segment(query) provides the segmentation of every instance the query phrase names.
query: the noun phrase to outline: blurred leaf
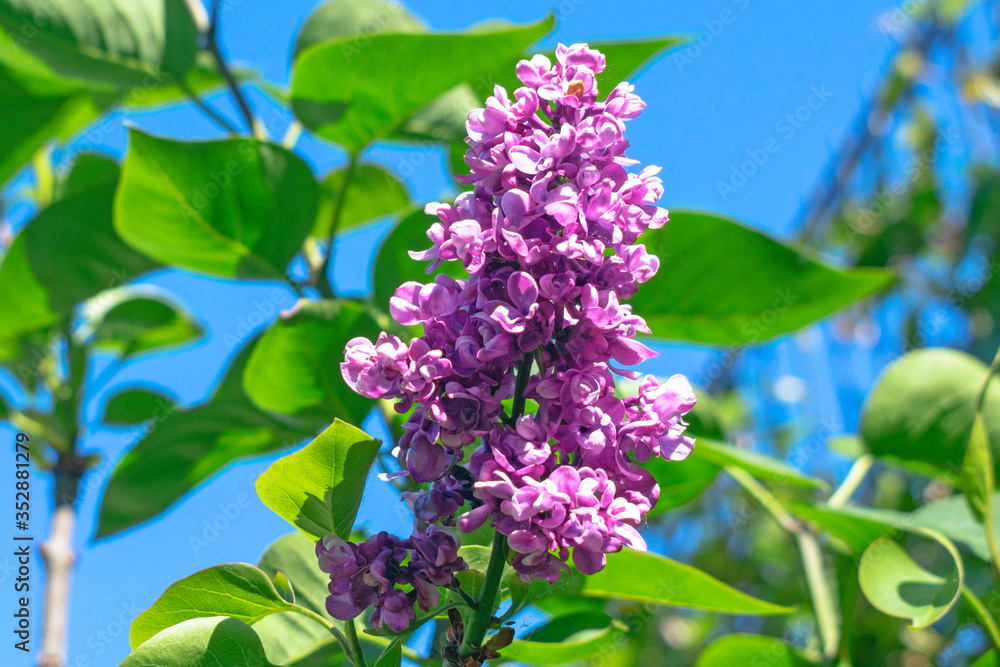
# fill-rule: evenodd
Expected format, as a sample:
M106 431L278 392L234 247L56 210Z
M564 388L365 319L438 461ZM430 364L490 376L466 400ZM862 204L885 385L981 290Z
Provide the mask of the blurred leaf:
M653 508L646 516L651 520L675 508L685 505L701 495L713 483L721 469L719 465L698 457L689 456L682 461L667 461L657 456L640 465L651 473L660 487L660 496Z
M133 250L119 238L112 225L112 208L118 171L114 163L103 157L87 155L79 157L69 178L70 188L65 196L41 211L17 236L0 266L0 300L4 305L4 316L0 321L0 334L14 335L54 323L59 317L68 315L76 304L101 292L127 282L159 265Z
M945 477L954 480L958 478L969 435L972 429L978 393L986 378L987 366L968 354L950 349L930 348L910 352L892 363L881 373L864 406L859 430L869 450L876 456L897 461L922 474ZM987 393L983 407L983 414L995 465L1000 444L1000 387L992 385Z
M982 530L971 516L963 498L956 496L951 498L926 505L913 512L907 513L890 510L848 506L836 508L823 504L789 503L788 509L844 542L854 555L859 555L875 540L882 537L896 537L902 532L922 534L924 530L929 529L940 533L951 540L965 544L979 557L988 560L989 554ZM994 498L994 504L1000 503L1000 495Z
M96 538L109 536L156 516L201 482L236 458L255 455L289 446L312 434L308 429L284 425L256 408L242 391L242 376L250 352L247 348L230 364L220 385L207 402L186 410L177 410L154 424L142 440L120 460L114 471L102 498ZM190 535L189 541L197 554L203 530Z
M361 45L351 36L318 44L298 55L293 67L291 87L292 105L303 124L324 138L339 144L355 155L373 140L387 135L417 110L458 84L489 73L518 56L525 48L552 29L554 21L550 18L532 25L499 31L456 34L374 34Z
M5 102L0 107L0 184L4 183L29 161L44 144L56 135L74 131L100 114L102 109L96 109L91 98L83 88L71 83L16 71L0 65L0 98ZM0 43L6 37L0 33Z
M259 638L252 628L235 618L216 616L218 617L192 619L164 630L136 649L121 663L120 667L207 667L275 667L266 657Z
M175 409L174 402L162 394L141 389L123 391L112 396L107 403L103 420L108 425L132 425L153 419L165 418Z
M607 555L607 563L604 569L594 575L584 576L576 572L563 578L564 582L549 587L553 594L568 595L578 594L589 597L610 598L664 606L694 608L733 614L772 615L790 613L792 609L754 598L733 588L698 569L651 553L640 553L627 548L620 552Z
M409 196L404 185L391 173L375 165L361 164L354 168L344 199L340 214L338 233L360 224L397 213L408 207L410 203ZM337 194L342 186L345 170L341 169L330 173L320 185L320 196L317 217L311 235L315 237L326 239L330 233L333 214Z
M760 635L733 633L720 637L707 646L698 656L695 667L715 667L723 665L742 665L750 667L758 665L766 665L770 667L802 667L810 663L798 657L786 643L776 638Z
M992 239L1000 239L1000 172L990 166L981 165L975 168L973 172L974 182L974 193L970 206L966 228L966 234L970 239L981 233Z
M630 302L635 313L645 318L654 337L716 345L734 345L761 342L801 328L889 287L895 281L892 273L875 270L840 270L817 262L759 232L718 216L688 211L671 211L671 219L664 228L644 233L639 241L660 258L663 269L650 281L642 286Z
M729 465L742 469L761 480L772 481L792 486L807 488L824 488L828 485L823 480L799 472L780 460L766 455L702 438L697 438L696 443L691 455L695 457L722 467Z
M399 3L379 0L331 0L322 4L308 17L300 30L294 46L293 59L308 48L322 42L345 37L357 37L356 49L363 48L371 35L382 33L418 33L425 32L424 26Z
M115 351L120 357L127 357L144 352L176 346L190 341L202 335L203 331L181 304L155 293L134 293L129 290L121 290L98 299L100 307L91 311L96 321L95 326L96 333L95 344L99 347Z
M932 574L915 563L901 546L888 538L881 538L872 543L862 555L859 571L859 581L865 596L874 607L891 616L910 619L912 629L924 628L934 623L950 610L960 597L964 574L961 558L954 546L944 538L937 536L937 540L950 554L954 560L956 570L946 578Z
M988 436L982 415L978 411L975 415L972 429L962 467L958 487L964 495L974 516L984 526L988 539L993 539L994 531L992 505L991 500L995 489L994 469Z
M183 0L104 0L100 2L52 3L45 0L0 0L0 24L17 44L31 52L64 77L102 84L121 86L137 86L162 71L181 78L194 63L198 47L198 32Z
M502 661L514 661L531 665L556 665L585 660L604 653L621 642L629 628L618 621L612 621L611 625L602 630L585 630L571 634L560 641L550 641L516 640L500 651Z
M134 649L161 631L187 620L225 615L252 624L267 615L282 611L291 611L295 608L285 601L266 574L254 566L242 563L230 563L209 568L191 575L172 584L151 607L134 619L131 626L129 640Z
M302 416L303 411L327 424L332 416L358 422L364 419L374 402L353 391L344 381L340 369L346 345L355 336L377 337L380 329L360 303L338 300L320 301L301 301L287 317L279 318L263 335L255 347L244 372L243 385L247 395L260 409L285 414Z
M403 216L381 245L375 262L374 273L374 294L373 301L376 307L387 309L390 298L394 295L396 288L407 281L429 282L433 280L426 272L426 263L413 260L407 252L424 250L432 245L426 233L430 226L438 218L426 215L422 210L417 210L407 215ZM455 277L468 276L460 262L444 262L437 271Z
M991 650L982 655L973 663L971 667L996 667L1000 666L1000 654L995 650Z
M257 480L256 487L263 503L311 538L318 540L331 533L346 540L350 535L370 468L380 448L381 441L370 437L362 431L338 419L306 447L274 462Z
M180 142L154 137L134 129L130 133L131 146L123 171L115 208L115 226L125 240L139 250L165 263L224 277L281 278L315 222L318 198L316 183L307 164L283 147L250 139L231 139L201 142Z

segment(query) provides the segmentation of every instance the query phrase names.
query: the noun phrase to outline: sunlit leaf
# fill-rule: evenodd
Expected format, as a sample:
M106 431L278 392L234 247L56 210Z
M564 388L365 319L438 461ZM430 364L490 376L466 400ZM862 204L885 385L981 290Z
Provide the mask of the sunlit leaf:
M530 44L552 29L552 18L527 26L488 32L453 34L377 33L359 45L352 36L316 44L300 53L294 63L291 85L292 105L303 124L321 136L356 154L373 139L386 136L418 109L457 85L493 71L516 57Z
M860 431L867 447L874 455L897 461L918 472L956 480L959 476L976 410L976 401L987 375L987 366L966 353L950 349L931 348L913 351L892 363L881 373L869 395L863 410ZM987 391L982 411L995 469L1000 446L1000 386L993 382Z
M132 621L129 640L134 649L159 632L184 621L196 618L207 618L223 615L238 619L250 625L269 614L292 610L293 606L284 600L266 574L254 566L242 563L233 563L212 567L193 574L171 585L155 603Z
M879 538L868 547L862 556L859 571L859 580L865 596L874 607L891 616L910 619L912 628L917 629L933 624L952 608L960 596L964 577L964 570L960 556L954 546L939 534L934 538L948 551L955 563L955 571L945 577L932 574L914 562L901 546L889 538Z
M318 189L310 168L297 156L280 146L250 139L231 139L201 142L181 142L150 136L134 129L130 133L131 148L125 162L115 206L115 227L129 244L161 262L223 277L280 278L305 239L316 220Z
M267 659L259 638L252 628L238 619L222 616L207 618L199 618L186 621L162 631L137 648L121 663L120 667L210 667L275 667Z
M370 468L382 442L370 437L362 431L340 420L336 421L304 448L276 461L258 478L256 486L262 501L280 516L312 538L317 540L331 533L346 538L350 535Z
M760 232L715 215L685 211L670 211L670 220L663 229L646 232L638 241L659 257L664 268L631 299L634 312L645 318L654 337L714 345L752 344L797 330L889 287L894 281L892 274L883 270L840 270L818 262Z

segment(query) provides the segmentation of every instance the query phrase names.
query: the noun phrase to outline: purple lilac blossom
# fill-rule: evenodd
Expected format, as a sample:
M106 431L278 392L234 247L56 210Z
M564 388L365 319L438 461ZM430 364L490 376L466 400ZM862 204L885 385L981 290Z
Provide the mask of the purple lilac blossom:
M428 231L431 247L410 256L430 263L429 274L445 261L461 262L469 277L460 280L439 274L429 283L406 282L390 301L390 312L401 325L423 325L423 335L407 344L384 332L375 343L361 337L348 342L342 369L347 384L366 397L395 399L398 412L413 410L397 448L398 463L418 483L432 482L430 489L406 495L420 526L453 523L466 533L488 522L506 537L514 554L513 565L525 580L537 577L556 582L569 559L584 574L602 570L607 555L626 547L646 549L638 528L660 493L651 474L636 464L657 456L671 461L686 458L694 444L682 419L696 401L687 379L677 374L661 384L650 375L640 381L638 396L622 399L614 395L615 375L636 379L640 374L625 368L655 355L634 336L651 330L625 301L659 270L659 259L635 241L645 230L662 228L669 214L655 205L664 190L656 166L632 172L637 162L626 157L625 124L645 107L628 83L618 84L603 102L598 101L597 75L605 69L605 56L583 44L557 47L555 64L541 54L516 65L522 86L511 95L498 85L484 108L472 111L467 120L469 174L459 180L475 186L450 204L430 203L425 212L438 218ZM351 612L374 599L366 579L357 589L339 560L323 567L331 573L331 615L344 603ZM517 369L526 358L532 362L524 396L536 405L529 414L507 415L502 402L514 396ZM403 624L398 595L376 578L381 603L376 612L383 622ZM382 537L373 538L392 563L401 546ZM331 542L326 552L360 553L363 547ZM371 561L356 555L357 569Z

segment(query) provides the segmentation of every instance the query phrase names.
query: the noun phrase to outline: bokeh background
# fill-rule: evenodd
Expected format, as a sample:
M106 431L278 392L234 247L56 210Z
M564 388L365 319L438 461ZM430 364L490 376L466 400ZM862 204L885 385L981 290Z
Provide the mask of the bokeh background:
M909 108L877 127L871 111L894 68L920 32L919 0L896 6L884 0L798 2L747 0L687 2L564 0L559 4L519 0L501 3L407 0L406 7L436 30L459 30L494 17L529 23L554 10L558 25L542 45L678 34L694 35L696 41L661 56L631 80L648 107L628 128L632 158L663 167L664 206L719 212L781 238L807 241L830 262L842 261L835 221L811 222L819 198L833 188L838 198L831 211L853 196L862 201L904 172L924 112L946 140L930 159L943 218L962 215L976 182L969 175L973 163L996 164L996 100L977 100L954 70L961 61L988 63L996 44L997 3L973 3L957 27L936 38L909 94ZM79 505L78 556L72 594L68 665L116 665L129 653L127 625L173 582L196 570L227 561L255 561L266 546L289 528L255 497L253 481L280 453L241 461L225 469L157 519L109 539L92 540L102 489L116 461L142 436L142 428L107 428L99 424L106 396L152 377L184 406L201 402L238 346L296 302L294 292L269 283L247 286L167 269L141 279L179 294L207 332L198 342L119 368L87 404L84 450L100 453L103 462L84 479ZM967 301L988 281L992 247L952 264L915 257L905 267L970 285L956 299L918 291L894 296L874 311L845 313L797 334L743 352L659 344L660 355L643 369L657 374L686 373L698 385L740 398L732 409L740 444L787 457L805 470L836 484L848 470L849 458L809 444L855 430L863 400L881 368L915 342L970 347L990 334ZM221 42L231 63L255 70L274 86L287 86L293 37L316 4L310 0L223 0ZM675 513L645 533L652 549L685 562L708 550L706 570L741 588L742 563L767 550L752 533L728 528L726 495L710 493L699 507ZM54 159L68 163L78 151L96 151L120 159L125 154L128 126L179 139L215 138L222 133L187 102L149 112L117 111L80 134ZM382 164L402 177L414 202L447 199L455 194L445 151L379 144L365 152L362 160ZM373 255L389 227L379 222L350 232L335 248L335 283L339 294L358 295L370 291ZM359 518L373 530L408 531L412 518L384 483L370 481ZM293 117L255 84L249 84L249 101L272 137L282 137ZM33 184L27 172L3 188L5 233L16 232L35 212L17 192ZM295 148L319 174L345 164L345 154L305 133ZM681 615L660 625L667 642L682 646L698 633ZM733 172L771 139L779 146L751 176L733 181ZM47 476L34 476L36 531L50 511ZM870 131L850 181L839 184L835 170ZM956 664L985 646L979 632L963 634ZM236 124L240 117L225 90L206 99ZM788 573L778 550L762 577L778 586ZM0 392L15 406L21 399L15 382L0 372ZM0 555L0 582L5 590L14 572L12 555ZM4 641L2 664L29 664ZM918 497L925 489L899 477L894 483ZM753 632L760 620L736 618L734 627ZM375 416L363 426L377 436L386 430ZM111 362L90 371L98 379ZM14 432L2 425L5 442Z

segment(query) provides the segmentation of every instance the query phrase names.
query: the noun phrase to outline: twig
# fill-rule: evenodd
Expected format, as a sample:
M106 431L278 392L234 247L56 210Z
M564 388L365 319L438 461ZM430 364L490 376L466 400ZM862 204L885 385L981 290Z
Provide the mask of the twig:
M239 131L231 123L212 108L193 90L188 86L186 82L178 81L178 85L192 103L210 119L214 122L221 128L231 134L238 135Z
M220 0L213 0L211 16L207 36L207 43L206 48L213 57L219 70L230 89L236 102L248 125L251 134L256 133L256 122L248 103L239 87L238 83L230 70L221 50L218 40Z
M796 539L816 617L825 657L832 659L838 652L840 631L837 606L825 572L822 551L813 534L784 508L781 503L752 476L744 470L727 465L724 470L758 501L779 524Z
M871 468L874 465L875 459L871 454L865 454L858 458L854 463L841 485L836 489L827 502L830 507L840 507L844 505L857 490Z
M494 536L492 550L486 576L480 596L465 634L460 655L469 655L481 645L489 628L495 602L506 560L507 545L505 536L497 530Z
M310 278L310 283L315 285L322 296L329 298L334 298L336 294L328 275L333 253L334 241L339 228L347 190L357 164L356 156L351 154L344 173L344 177L335 197L325 256L322 262Z

